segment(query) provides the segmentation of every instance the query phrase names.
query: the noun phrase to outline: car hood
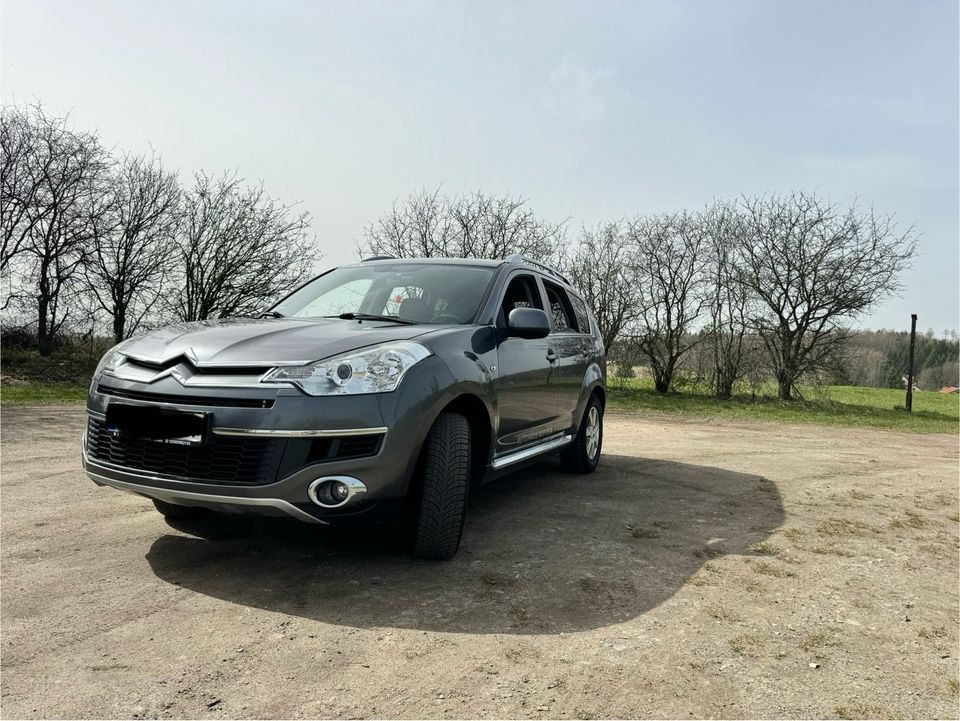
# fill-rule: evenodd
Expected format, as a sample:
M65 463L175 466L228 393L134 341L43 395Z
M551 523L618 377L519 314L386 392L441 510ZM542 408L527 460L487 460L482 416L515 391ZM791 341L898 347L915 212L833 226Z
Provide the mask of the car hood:
M411 339L440 328L439 326L409 325L378 321L351 321L339 319L286 319L231 319L182 323L167 326L130 339L119 348L120 352L134 359L156 364L166 364L185 356L195 366L265 366L307 363L383 342Z

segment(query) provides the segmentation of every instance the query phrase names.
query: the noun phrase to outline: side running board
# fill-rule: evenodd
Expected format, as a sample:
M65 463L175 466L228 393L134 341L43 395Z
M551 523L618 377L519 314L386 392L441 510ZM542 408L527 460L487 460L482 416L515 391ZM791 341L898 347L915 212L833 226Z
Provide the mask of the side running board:
M574 435L570 434L564 434L562 435L553 437L531 446L494 458L491 464L494 470L498 470L511 465L562 447L568 444L574 439Z

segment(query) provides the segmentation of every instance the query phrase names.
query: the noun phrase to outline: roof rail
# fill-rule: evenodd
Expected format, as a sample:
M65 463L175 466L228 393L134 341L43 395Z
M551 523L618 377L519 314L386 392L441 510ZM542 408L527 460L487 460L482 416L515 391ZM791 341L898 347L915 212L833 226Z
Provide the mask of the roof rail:
M520 254L514 254L505 258L505 262L524 264L532 266L542 271L559 279L568 285L573 285L567 277L566 277L555 268L549 265Z
M393 260L398 259L394 256L388 255L378 255L380 256L375 256L362 259L361 262L375 261L382 260Z

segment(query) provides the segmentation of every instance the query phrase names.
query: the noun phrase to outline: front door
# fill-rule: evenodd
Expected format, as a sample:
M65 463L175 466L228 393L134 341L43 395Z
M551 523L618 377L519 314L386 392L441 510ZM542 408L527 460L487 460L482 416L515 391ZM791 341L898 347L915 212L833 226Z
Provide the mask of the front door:
M529 307L545 309L537 280L531 275L521 273L513 276L507 285L497 317L499 342L497 375L495 383L498 408L497 455L505 453L548 436L553 432L557 409L557 392L553 377L555 366L551 361L549 338L537 339L507 338L506 333L506 319L513 308Z

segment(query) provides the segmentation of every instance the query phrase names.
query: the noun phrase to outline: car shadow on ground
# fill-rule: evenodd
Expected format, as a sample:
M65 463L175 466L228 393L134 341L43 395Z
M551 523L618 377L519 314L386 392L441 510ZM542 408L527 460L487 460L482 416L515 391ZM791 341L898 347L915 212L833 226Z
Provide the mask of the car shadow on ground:
M759 477L716 468L606 454L595 474L584 476L564 472L556 461L539 464L478 489L471 497L463 545L454 560L438 563L412 559L396 531L380 528L327 529L287 520L246 517L213 518L177 529L205 536L163 535L153 543L146 557L158 578L202 594L240 604L331 623L363 627L396 627L449 632L543 634L586 630L628 620L670 598L711 557L724 554L752 554L750 547L782 524L785 512L775 485Z

